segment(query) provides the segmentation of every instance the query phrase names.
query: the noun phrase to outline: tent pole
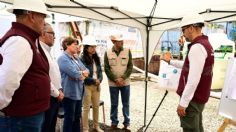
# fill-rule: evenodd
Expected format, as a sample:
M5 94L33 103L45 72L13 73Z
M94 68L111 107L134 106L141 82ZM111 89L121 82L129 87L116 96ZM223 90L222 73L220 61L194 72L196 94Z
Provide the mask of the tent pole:
M148 76L148 71L149 55L149 38L150 30L152 25L151 25L153 17L155 12L156 6L158 1L156 0L155 1L155 2L153 6L152 10L149 16L148 18L147 16L146 34L147 32L146 45L146 52L145 67L145 99L144 114L144 128L146 125L146 117L147 101L147 92Z
M146 52L145 67L145 99L144 114L144 128L146 125L146 115L147 101L147 91L148 77L148 59L149 61L148 57L149 59L149 53L148 55L149 51L149 40L150 26L149 28L150 23L150 19L148 17L147 22L146 31L147 35L146 46Z
M165 98L168 93L167 89L161 101L156 109L156 110L153 115L147 126L144 131L145 132L146 132L149 126L153 120L156 115L157 112L163 102Z

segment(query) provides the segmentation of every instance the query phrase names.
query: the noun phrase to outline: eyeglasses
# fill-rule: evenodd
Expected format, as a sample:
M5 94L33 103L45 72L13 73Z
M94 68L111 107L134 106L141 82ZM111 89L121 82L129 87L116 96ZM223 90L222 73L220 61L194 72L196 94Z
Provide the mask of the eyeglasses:
M193 25L188 25L183 27L182 28L182 32L183 32L188 28Z
M45 32L52 35L53 36L55 36L55 33L53 32Z

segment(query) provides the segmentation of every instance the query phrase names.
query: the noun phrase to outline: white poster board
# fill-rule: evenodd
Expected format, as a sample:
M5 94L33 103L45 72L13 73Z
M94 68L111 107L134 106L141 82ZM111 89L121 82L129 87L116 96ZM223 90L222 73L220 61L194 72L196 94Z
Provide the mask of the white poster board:
M170 65L167 63L163 61L161 61L160 64L159 76L158 81L159 79L158 88L161 89L171 91L177 91L178 84L179 82L179 78L181 73L181 69L175 67Z
M223 116L234 121L236 121L236 87L236 59L232 58L234 59L229 59L229 60L226 72L225 78L224 87L222 91L222 95L220 100L219 111L219 115Z

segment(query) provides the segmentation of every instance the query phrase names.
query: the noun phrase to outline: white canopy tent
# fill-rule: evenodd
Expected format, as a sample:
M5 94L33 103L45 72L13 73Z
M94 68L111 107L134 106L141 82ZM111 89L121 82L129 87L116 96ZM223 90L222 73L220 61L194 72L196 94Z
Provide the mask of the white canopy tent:
M65 14L98 20L119 24L132 27L139 28L141 33L144 47L146 49L148 43L149 47L148 58L148 62L150 61L153 51L159 39L164 31L177 26L181 19L186 13L193 12L197 12L203 15L203 16L207 22L212 22L229 21L236 20L236 0L217 0L219 1L211 0L157 0L94 0L45 0L49 11L51 11ZM0 2L12 4L13 0L0 0ZM147 43L147 35L150 40ZM150 32L147 34L147 30Z
M195 12L201 13L207 22L216 22L231 21L236 20L236 0L45 0L47 6L49 11L61 13L76 16L109 22L123 25L133 27L140 29L144 49L145 61L145 76L147 77L147 68L155 47L164 31L171 28L178 27L178 24L182 18L186 13ZM13 0L0 0L0 2L12 4ZM146 124L146 97L145 99L145 106L144 125ZM145 98L147 94L147 80L145 80Z

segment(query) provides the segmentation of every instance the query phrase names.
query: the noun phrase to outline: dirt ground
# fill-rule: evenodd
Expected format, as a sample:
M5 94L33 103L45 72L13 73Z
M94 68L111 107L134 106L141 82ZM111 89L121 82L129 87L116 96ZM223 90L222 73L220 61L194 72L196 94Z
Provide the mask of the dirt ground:
M146 119L145 123L146 127L153 116L153 119L146 131L149 132L180 132L182 131L180 127L179 119L177 115L176 110L178 104L179 98L177 94L173 92L169 92L163 102L158 111L154 114L159 104L165 93L165 91L158 89L158 82L149 81L147 88L147 100ZM130 107L130 114L131 122L130 129L135 132L139 131L143 131L147 128L144 127L144 116L145 94L145 82L141 80L132 80L131 83ZM203 114L203 122L204 128L206 132L216 132L220 126L223 122L224 118L218 115L218 108L220 101L220 99L210 98L208 102L205 107ZM104 102L105 114L105 126L104 128L102 107L100 107L100 116L101 128L107 131L111 131L109 126L111 125L110 116L109 118L110 110L110 98L108 84L107 79L104 73L104 79L102 83L101 94L101 98ZM118 126L119 128L123 128L122 121L123 123L122 108L121 100L119 103L119 110L118 117L120 122ZM229 125L225 130L225 132L236 132L236 127ZM62 123L61 119L58 123ZM132 74L137 76L137 73ZM141 73L139 77L142 77ZM116 130L119 131L123 130Z

